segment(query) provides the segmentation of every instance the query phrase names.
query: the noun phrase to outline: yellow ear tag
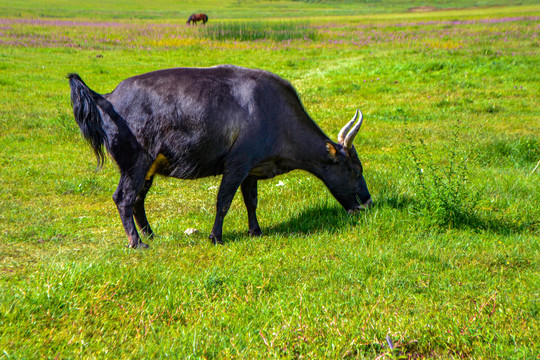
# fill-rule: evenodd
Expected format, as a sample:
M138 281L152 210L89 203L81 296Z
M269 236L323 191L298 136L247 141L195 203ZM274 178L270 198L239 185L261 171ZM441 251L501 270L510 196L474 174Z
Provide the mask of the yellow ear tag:
M335 162L337 162L337 152L338 152L335 146L332 144L328 142L326 143L326 147L328 154L329 158Z

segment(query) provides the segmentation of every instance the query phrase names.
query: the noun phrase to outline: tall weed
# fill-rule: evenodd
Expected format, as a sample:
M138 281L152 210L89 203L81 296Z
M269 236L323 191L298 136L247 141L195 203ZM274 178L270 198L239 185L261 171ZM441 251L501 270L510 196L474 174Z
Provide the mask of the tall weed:
M468 166L469 155L461 140L459 123L452 131L449 145L444 145L444 156L439 160L435 159L433 152L422 138L414 139L411 134L407 133L407 143L402 147L401 158L405 168L413 177L413 191L415 198L413 209L419 214L425 216L428 221L440 226L457 227L464 225L475 225L478 219L477 214L477 206L479 199L479 192L474 189L470 181L470 174Z

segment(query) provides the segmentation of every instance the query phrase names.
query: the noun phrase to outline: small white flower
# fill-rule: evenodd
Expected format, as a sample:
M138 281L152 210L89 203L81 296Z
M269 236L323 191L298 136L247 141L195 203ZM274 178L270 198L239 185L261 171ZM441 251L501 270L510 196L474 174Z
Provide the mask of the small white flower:
M194 228L189 228L184 231L184 234L188 236L195 234L199 232L200 231Z

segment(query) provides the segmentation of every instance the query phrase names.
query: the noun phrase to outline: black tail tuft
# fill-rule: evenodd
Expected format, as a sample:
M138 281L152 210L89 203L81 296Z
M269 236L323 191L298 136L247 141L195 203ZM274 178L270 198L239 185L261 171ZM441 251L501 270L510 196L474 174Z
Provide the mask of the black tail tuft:
M103 146L108 138L103 127L103 121L94 99L101 96L96 93L87 86L78 74L72 73L67 75L71 89L71 101L75 119L84 137L91 145L96 155L99 169L103 166L105 155Z

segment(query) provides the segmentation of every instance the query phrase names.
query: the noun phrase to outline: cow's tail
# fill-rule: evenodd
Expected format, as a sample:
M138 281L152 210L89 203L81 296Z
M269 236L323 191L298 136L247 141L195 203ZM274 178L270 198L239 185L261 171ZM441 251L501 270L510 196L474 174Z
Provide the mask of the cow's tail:
M103 127L103 120L96 104L96 98L101 96L89 88L80 77L78 74L71 73L68 77L71 89L71 101L75 119L84 137L90 144L97 158L97 168L100 169L103 165L105 157L103 146L106 143L107 135Z

